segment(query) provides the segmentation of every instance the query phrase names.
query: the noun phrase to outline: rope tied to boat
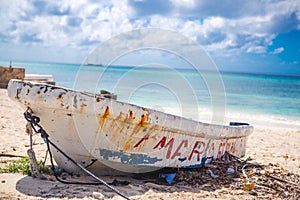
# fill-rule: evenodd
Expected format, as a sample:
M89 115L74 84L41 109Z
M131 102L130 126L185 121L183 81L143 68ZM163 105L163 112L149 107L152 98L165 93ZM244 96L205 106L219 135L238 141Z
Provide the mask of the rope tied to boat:
M115 192L122 197L128 200L130 200L130 198L106 182L95 175L84 167L69 156L56 145L49 139L49 136L42 126L38 123L40 123L40 118L32 114L32 110L28 107L26 111L24 112L24 116L28 123L30 123L31 127L32 128L34 132L40 134L43 139L46 143L49 154L51 165L51 169L53 172L55 177L58 181L63 183L66 184L75 184L94 185L98 185L102 184L104 185ZM81 169L86 173L91 176L98 181L100 181L97 183L75 182L69 182L62 180L57 176L54 165L52 153L50 149L50 145L53 147L69 160L74 164ZM114 181L111 183L113 184L116 182Z

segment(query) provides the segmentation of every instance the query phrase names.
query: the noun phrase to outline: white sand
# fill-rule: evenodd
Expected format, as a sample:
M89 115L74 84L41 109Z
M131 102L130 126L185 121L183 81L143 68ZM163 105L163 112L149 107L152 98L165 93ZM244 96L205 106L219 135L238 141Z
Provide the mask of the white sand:
M255 126L254 132L249 138L247 144L247 157L250 156L260 164L278 163L282 166L300 175L300 132L299 125L289 128L286 126L281 127L280 124L276 126L273 124L269 125L268 122L262 123L264 126L256 126L255 122L248 121ZM0 174L0 199L37 199L46 198L50 193L52 199L91 199L93 190L104 194L106 198L123 199L103 186L91 186L65 185L56 181L34 179L19 173L12 174ZM16 103L8 98L6 90L0 88L0 154L9 154L21 156L27 156L27 152L29 142L29 138L25 132L25 121L23 117L24 109ZM224 199L248 199L253 197L241 190L220 189L210 193L204 190L198 189L181 188L169 186L162 186L150 183L143 184L135 179L130 180L130 184L127 186L116 187L134 199L194 199L198 198L205 199L213 199L217 197ZM35 143L34 147L38 160L43 160L46 152L46 147L41 138L38 136L34 137ZM0 156L0 167L4 166L4 162L20 158L15 158ZM104 177L108 180L113 180L113 177Z

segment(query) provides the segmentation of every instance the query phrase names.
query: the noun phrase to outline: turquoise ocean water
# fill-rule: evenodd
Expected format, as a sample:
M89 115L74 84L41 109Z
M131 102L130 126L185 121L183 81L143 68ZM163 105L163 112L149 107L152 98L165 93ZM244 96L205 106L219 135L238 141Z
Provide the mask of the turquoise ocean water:
M118 95L118 100L136 104L147 107L199 120L210 121L204 119L211 114L213 105L211 95L215 91L210 91L205 77L215 75L208 72L198 72L193 69L184 69L162 68L149 67L145 68L137 67L113 66L108 67L74 64L44 63L31 62L13 62L13 67L24 67L26 70L26 74L52 74L57 85L78 90L92 92L98 92L102 89L110 91ZM223 94L225 98L224 106L226 111L227 118L231 117L236 118L248 116L248 119L259 120L275 120L285 122L291 122L291 127L295 124L300 124L300 76L280 76L257 74L248 74L223 72L220 76L223 82L225 93ZM10 62L4 61L0 61L0 65L8 66Z

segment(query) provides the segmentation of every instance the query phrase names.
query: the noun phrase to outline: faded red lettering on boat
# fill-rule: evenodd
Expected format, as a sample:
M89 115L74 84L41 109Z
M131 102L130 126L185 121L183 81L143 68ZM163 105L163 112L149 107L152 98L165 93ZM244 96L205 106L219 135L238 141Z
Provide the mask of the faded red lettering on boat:
M220 143L219 146L217 156L217 158L221 158L222 154L223 155L225 148L224 148L226 144L224 143Z
M225 150L226 149L225 151L230 152L231 143L227 141L226 146Z
M183 140L177 148L173 155L172 155L171 159L174 159L176 157L180 157L181 155L181 154L180 150L182 146L187 147L188 145L188 140Z
M236 141L233 141L231 144L230 153L233 154L235 153L236 149Z
M212 140L204 141L197 141L193 144L189 143L189 140L185 139L177 142L175 138L167 138L167 136L163 136L153 148L154 149L159 149L166 148L166 152L165 150L164 153L166 159L174 159L179 158L183 160L195 161L200 162L202 157L208 157L221 158L226 151L232 154L236 153L236 141L229 140L221 140L213 142ZM150 137L149 135L145 135L144 137L137 142L134 146L135 148L141 146L143 142L149 139Z
M191 152L189 156L188 160L192 160L191 159L193 155L193 154L197 154L197 161L200 161L200 155L204 152L205 148L205 143L202 141L196 141L192 151Z
M134 146L134 148L138 147L142 142L148 140L149 138L149 134L146 134L140 141L139 139L139 143L138 141Z
M167 139L165 135L157 144L153 149L155 149L159 147L162 148L164 148L168 147L167 154L166 153L166 158L169 159L171 155L172 147L173 149L174 138L171 138L167 144L166 141L167 143Z

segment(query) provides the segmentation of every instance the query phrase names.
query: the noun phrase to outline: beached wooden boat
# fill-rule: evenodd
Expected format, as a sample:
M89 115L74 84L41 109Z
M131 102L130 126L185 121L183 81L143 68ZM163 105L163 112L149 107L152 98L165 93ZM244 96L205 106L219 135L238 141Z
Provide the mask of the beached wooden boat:
M201 165L206 158L210 157L217 158L222 156L226 151L239 157L245 154L247 136L253 131L253 127L245 123L233 123L228 126L216 125L204 123L126 103L105 97L100 94L92 94L46 84L17 80L10 80L8 88L8 95L14 100L31 109L35 115L39 117L42 125L49 135L51 140L71 157L84 166L88 165L94 159L98 160L88 168L96 174L105 174L116 173L117 171L134 173L145 172L165 167L196 167ZM52 149L56 163L68 171L78 171L76 167L62 155L54 149Z

